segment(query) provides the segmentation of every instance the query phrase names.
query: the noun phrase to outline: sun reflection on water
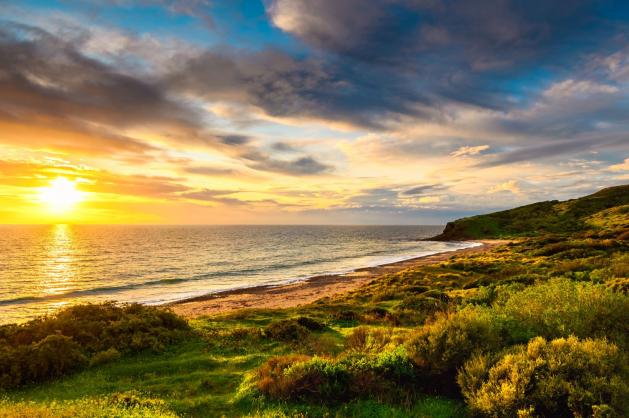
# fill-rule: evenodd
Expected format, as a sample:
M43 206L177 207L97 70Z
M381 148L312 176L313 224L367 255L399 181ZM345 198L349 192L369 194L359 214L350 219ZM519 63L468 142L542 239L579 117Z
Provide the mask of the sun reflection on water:
M42 283L42 289L45 294L50 295L54 295L66 292L69 288L71 283L77 279L77 272L75 260L76 245L73 232L71 226L64 224L59 224L51 226L49 248L48 253L44 263L44 279Z

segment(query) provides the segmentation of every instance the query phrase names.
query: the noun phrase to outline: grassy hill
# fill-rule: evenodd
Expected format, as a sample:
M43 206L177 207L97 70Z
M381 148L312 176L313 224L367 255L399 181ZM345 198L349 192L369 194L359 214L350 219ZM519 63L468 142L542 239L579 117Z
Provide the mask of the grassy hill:
M594 194L579 198L560 202L556 200L536 203L508 210L465 218L450 222L446 226L443 233L433 239L444 240L490 238L503 238L523 236L535 236L547 233L572 233L586 231L606 231L613 235L629 232L629 185L622 185L601 190Z

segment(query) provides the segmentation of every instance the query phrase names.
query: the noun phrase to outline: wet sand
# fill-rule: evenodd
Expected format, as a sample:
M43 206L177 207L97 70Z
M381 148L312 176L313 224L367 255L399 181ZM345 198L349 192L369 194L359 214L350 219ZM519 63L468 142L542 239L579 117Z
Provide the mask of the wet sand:
M189 318L228 312L246 308L289 308L311 303L321 298L333 296L351 291L385 274L398 272L402 270L439 262L449 259L453 255L477 253L511 241L502 240L476 240L481 246L450 251L372 267L358 269L349 273L332 275L315 276L303 281L283 285L267 286L259 286L216 293L183 300L167 305L176 313Z

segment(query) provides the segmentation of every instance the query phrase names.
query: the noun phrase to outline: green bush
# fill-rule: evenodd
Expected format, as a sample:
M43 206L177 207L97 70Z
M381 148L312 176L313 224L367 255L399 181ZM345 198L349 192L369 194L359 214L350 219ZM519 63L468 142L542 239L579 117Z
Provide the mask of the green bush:
M300 325L306 328L311 331L320 331L326 328L325 324L322 323L314 319L309 317L302 316L298 318L297 318L296 322Z
M47 380L58 377L83 367L88 363L97 364L108 357L111 362L116 354L138 352L146 349L161 350L167 345L179 340L190 332L187 322L173 313L156 308L138 305L125 305L119 306L111 303L79 305L61 310L53 316L36 319L21 325L7 325L0 327L0 388L8 388Z
M572 335L582 338L593 337L608 338L625 348L629 342L629 297L606 288L604 285L576 282L565 279L555 279L545 283L528 287L520 291L512 292L506 300L495 307L496 311L509 319L509 329L513 339L524 343L536 335L551 338L565 337Z
M271 358L258 369L256 375L258 389L267 396L277 399L295 400L306 398L321 398L329 396L341 397L346 387L346 380L347 376L343 375L341 370L334 367L333 363L323 358L300 355L289 355Z
M298 322L297 320L290 319L288 320L281 320L270 323L264 330L266 336L272 339L287 342L297 343L305 340L310 334L310 330Z
M345 348L346 352L368 353L376 353L381 352L391 344L393 335L392 329L388 328L375 328L375 329L362 326L356 328L347 338L345 342Z
M491 309L474 306L469 306L457 312L439 315L434 322L426 325L414 333L405 344L410 358L426 378L433 379L452 385L455 379L457 369L463 365L474 353L499 350L506 343L502 329L502 325L495 316Z
M94 354L90 360L90 366L96 366L112 362L117 360L121 358L120 352L116 349L112 347L110 349Z
M275 399L311 402L338 402L352 399L365 398L390 401L398 401L414 396L416 376L414 367L401 346L396 349L385 351L376 355L352 354L336 358L297 356L273 357L259 368L256 375L257 387L264 394Z
M476 356L466 363L457 377L461 390L472 411L484 416L501 417L530 417L534 416L551 417L621 417L629 415L629 390L626 358L617 346L604 340L580 340L575 337L563 338L547 342L542 336L529 341L528 346L518 346L494 363L486 356Z
M61 376L69 372L82 367L88 361L80 349L79 345L70 338L62 335L50 335L42 340L30 345L4 346L0 349L0 387L4 388L17 386L46 380Z

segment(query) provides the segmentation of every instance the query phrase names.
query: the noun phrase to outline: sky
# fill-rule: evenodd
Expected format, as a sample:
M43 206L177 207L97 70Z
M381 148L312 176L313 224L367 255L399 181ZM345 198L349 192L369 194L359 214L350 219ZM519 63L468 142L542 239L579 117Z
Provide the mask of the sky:
M193 224L441 224L457 218L541 201L579 197L609 186L629 183L629 3L625 1L403 0L57 0L0 0L0 223Z

